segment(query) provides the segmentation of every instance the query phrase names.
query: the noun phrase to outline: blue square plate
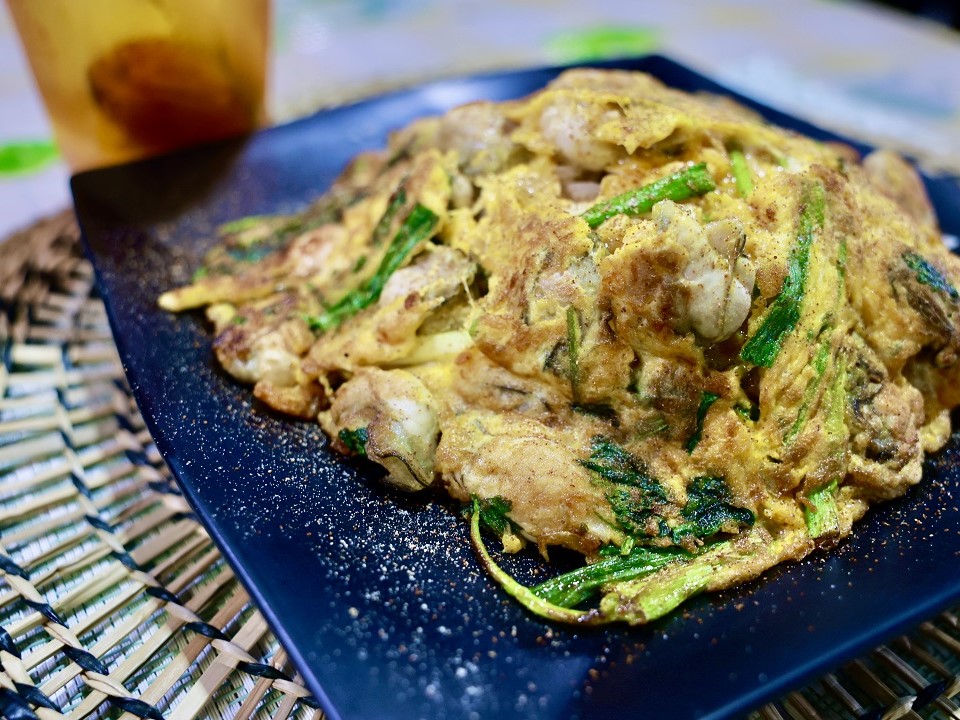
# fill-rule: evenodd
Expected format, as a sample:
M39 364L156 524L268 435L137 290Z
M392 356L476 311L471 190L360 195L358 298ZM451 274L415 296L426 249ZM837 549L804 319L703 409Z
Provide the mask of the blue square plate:
M200 314L174 316L156 308L158 294L187 280L213 241L217 224L243 215L294 211L324 191L355 152L384 146L387 133L422 115L439 113L468 100L516 98L541 88L562 69L546 68L438 82L329 111L248 138L79 175L72 184L78 214L133 392L154 438L194 508L264 613L331 718L514 718L737 717L960 599L957 440L927 464L925 481L905 497L872 511L837 550L775 569L747 587L695 599L680 611L648 627L589 630L549 625L510 601L479 568L456 508L439 500L395 495L378 484L379 469L331 454L318 427L273 415L215 366L209 328ZM600 65L646 71L681 89L734 93L662 57L645 57ZM945 231L960 235L960 192L954 182L943 180L928 183ZM739 97L774 122L824 140L833 135ZM522 577L538 566L534 557L513 564Z

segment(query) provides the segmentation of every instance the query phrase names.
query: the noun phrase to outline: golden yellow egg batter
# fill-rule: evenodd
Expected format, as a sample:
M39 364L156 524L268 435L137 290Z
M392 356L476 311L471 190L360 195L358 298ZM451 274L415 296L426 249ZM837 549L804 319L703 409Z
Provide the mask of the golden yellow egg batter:
M641 623L669 611L693 593L727 587L846 535L871 502L895 497L920 480L924 453L941 448L950 433L949 410L960 402L960 261L946 250L921 182L906 162L881 150L861 161L851 149L817 142L777 128L725 98L678 92L641 73L574 69L529 98L505 103L476 103L415 123L392 137L386 151L359 156L322 200L295 217L248 218L229 224L192 285L163 294L159 304L174 311L208 305L219 362L266 403L288 414L318 419L337 451L363 454L387 469L389 483L410 491L438 483L453 497L469 503L474 541L484 563L505 588L534 612L563 621ZM586 566L530 589L520 585L495 565L482 544L481 524L500 536L507 550L560 545L584 553Z

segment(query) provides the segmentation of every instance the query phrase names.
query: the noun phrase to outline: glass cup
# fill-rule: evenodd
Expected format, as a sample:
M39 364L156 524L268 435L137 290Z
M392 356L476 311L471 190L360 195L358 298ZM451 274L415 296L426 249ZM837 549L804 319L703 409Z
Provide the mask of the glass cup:
M189 145L248 132L265 121L264 94L271 0L7 0L64 158L73 171L119 163Z

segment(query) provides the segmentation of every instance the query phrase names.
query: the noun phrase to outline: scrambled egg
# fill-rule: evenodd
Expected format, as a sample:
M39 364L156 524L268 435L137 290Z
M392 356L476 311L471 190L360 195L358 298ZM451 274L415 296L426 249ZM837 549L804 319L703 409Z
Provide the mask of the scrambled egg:
M960 261L946 250L921 182L904 160L881 150L862 160L849 148L818 142L775 127L725 98L676 92L644 74L585 69L566 72L542 91L516 102L470 104L395 133L386 151L359 156L324 197L296 217L248 218L230 224L193 283L162 295L160 305L174 311L207 306L219 362L265 403L286 413L318 420L338 451L362 454L386 468L388 482L407 491L437 485L470 508L474 541L485 564L506 589L533 611L558 620L643 622L667 612L693 593L731 586L846 535L872 502L897 497L920 480L923 454L942 447L950 433L949 410L960 403ZM493 563L482 542L481 524L498 534L509 552L531 542L545 555L557 544L584 554L587 567L533 588L523 588Z

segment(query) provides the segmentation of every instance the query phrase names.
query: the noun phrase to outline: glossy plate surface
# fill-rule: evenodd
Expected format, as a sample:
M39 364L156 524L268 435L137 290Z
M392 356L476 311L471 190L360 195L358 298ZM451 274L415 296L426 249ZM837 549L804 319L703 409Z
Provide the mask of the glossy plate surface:
M245 215L293 211L323 192L354 153L383 146L387 133L414 119L475 99L513 99L540 88L559 71L553 68L444 81L330 111L235 142L196 149L127 166L86 173L72 180L77 210L133 391L154 438L194 508L258 603L331 718L604 718L645 717L734 718L960 599L957 441L927 464L925 482L906 497L871 512L837 550L776 569L745 588L695 599L679 612L649 627L589 631L545 624L511 601L479 569L456 508L424 498L395 495L378 485L379 469L329 454L319 427L278 417L253 401L250 392L216 368L207 325L200 313L174 316L155 308L160 292L190 279L219 223ZM650 57L607 64L644 70L683 90L727 91L664 58ZM946 232L960 235L960 194L952 181L930 181L929 187ZM825 139L831 135L741 98L776 123ZM536 558L519 559L511 565L522 578L537 570Z

